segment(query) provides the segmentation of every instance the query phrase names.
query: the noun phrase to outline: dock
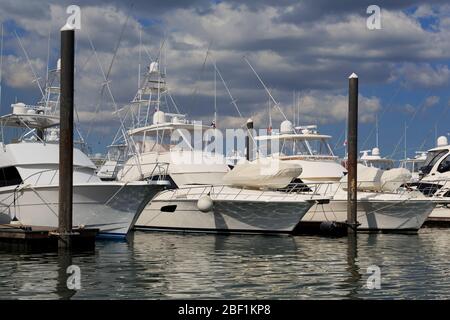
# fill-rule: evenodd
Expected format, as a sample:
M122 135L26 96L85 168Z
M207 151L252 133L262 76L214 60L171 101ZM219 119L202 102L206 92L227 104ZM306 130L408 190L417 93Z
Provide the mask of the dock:
M13 224L2 224L0 227L0 247L5 248L40 249L45 250L57 250L60 238L56 227L19 225ZM86 249L86 250L95 248L95 239L100 229L74 228L70 236L72 242L71 245L73 249Z
M326 223L318 221L300 221L293 231L293 235L315 235L324 236L339 237L347 235L348 227L347 223L337 222L332 222Z
M430 217L432 218L428 218L423 225L423 228L450 228L450 218L446 218L440 217L441 218L436 218Z

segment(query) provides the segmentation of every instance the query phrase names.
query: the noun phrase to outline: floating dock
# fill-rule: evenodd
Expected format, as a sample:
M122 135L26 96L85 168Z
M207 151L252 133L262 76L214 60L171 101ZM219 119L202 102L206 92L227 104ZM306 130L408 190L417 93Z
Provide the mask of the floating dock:
M450 218L445 218L441 217L439 218L435 218L431 217L426 220L423 226L425 228L429 228L433 227L440 228L450 228Z
M338 237L347 235L348 227L347 223L337 222L330 222L326 223L317 221L301 221L295 228L292 235L314 235L327 236Z
M59 235L56 227L37 226L33 226L10 224L2 224L0 227L0 244L2 248L9 247L31 249L58 250ZM98 229L94 229L76 228L78 229L73 229L70 235L71 241L71 245L73 249L91 249L95 248L95 239L99 231Z

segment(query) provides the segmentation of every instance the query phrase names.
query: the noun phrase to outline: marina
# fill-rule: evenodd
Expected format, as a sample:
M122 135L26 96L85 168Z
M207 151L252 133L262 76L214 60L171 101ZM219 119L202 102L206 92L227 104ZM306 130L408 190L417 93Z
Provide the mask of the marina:
M176 6L172 11L182 15L186 25L167 29L174 19L142 19L142 11L113 5L109 8L49 5L52 23L58 21L57 44L53 44L55 26L50 25L47 36L40 30L27 29L18 18L1 19L0 72L0 296L0 300L256 300L267 299L267 306L259 309L270 313L270 300L328 299L333 300L431 300L450 299L448 248L450 240L450 150L448 122L450 76L436 86L416 82L434 80L422 63L421 76L406 76L414 62L399 67L398 57L391 57L390 77L372 78L381 68L368 67L367 61L379 59L380 53L342 63L327 50L316 52L313 62L302 64L311 57L296 49L258 48L294 32L299 37L301 25L283 16L296 8L296 3L287 9L274 4L255 5L272 17L264 20L283 28L281 33L268 37L261 35L253 50L242 44L250 39L249 28L243 28L247 40L232 41L218 36L226 45L211 40L204 51L205 39L183 34L198 19L188 19L196 10ZM434 16L440 24L445 16L441 7L403 6L386 8L387 26L400 33L390 14L394 13L413 22L425 34L438 27L422 17ZM219 29L215 22L236 11L259 15L260 11L251 12L249 5L225 3L209 3L203 14L211 19L197 27L198 33L209 23ZM179 315L215 317L213 307L180 304ZM367 20L361 32L370 38L382 27ZM361 13L337 13L336 17L362 22ZM29 45L33 36L46 41L45 49ZM228 315L248 315L248 305L238 308ZM380 7L371 4L366 11L380 14ZM302 57L285 64L291 53ZM97 12L107 23L93 22ZM69 15L55 18L61 8ZM342 30L324 32L324 38ZM340 45L331 50L344 54ZM311 50L324 44L311 43ZM381 38L393 36L383 32ZM46 50L46 63L41 59Z

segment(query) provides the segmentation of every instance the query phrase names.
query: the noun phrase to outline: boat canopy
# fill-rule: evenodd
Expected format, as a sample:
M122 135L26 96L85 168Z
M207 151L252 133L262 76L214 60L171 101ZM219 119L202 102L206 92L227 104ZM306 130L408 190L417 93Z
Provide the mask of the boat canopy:
M197 129L206 130L212 128L209 126L202 125L195 123L178 123L169 122L165 123L153 124L151 125L132 129L127 132L130 136L136 135L140 135L144 134L153 133L157 134L159 132L164 131L169 132L179 130L184 130L193 131Z
M310 140L327 139L331 139L331 135L313 134L297 134L293 133L291 134L282 134L266 135L255 137L255 140Z
M58 126L60 122L59 120L59 116L50 115L34 113L35 114L16 114L8 114L0 117L0 125L4 127L18 127L32 129L44 129L56 126Z

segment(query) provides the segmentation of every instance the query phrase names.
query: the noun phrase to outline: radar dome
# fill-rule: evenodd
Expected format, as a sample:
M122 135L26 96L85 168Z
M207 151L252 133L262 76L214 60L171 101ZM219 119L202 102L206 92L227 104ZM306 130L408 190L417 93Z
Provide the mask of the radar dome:
M293 133L293 131L294 131L292 122L288 121L290 120L286 120L282 122L280 126L280 133L282 134L286 134Z
M153 116L153 124L158 124L165 123L166 121L165 117L165 113L161 111L156 111Z
M372 149L372 155L375 156L380 156L380 149L377 147L376 147Z
M437 145L438 147L447 146L448 144L448 140L446 136L441 136L439 137L438 137L437 141Z

